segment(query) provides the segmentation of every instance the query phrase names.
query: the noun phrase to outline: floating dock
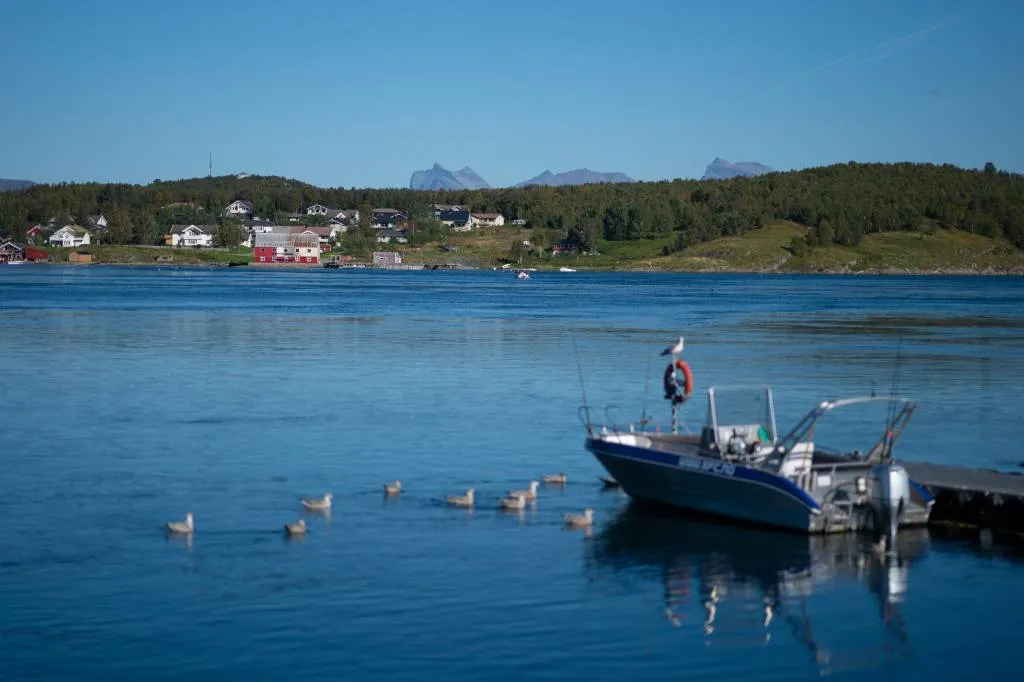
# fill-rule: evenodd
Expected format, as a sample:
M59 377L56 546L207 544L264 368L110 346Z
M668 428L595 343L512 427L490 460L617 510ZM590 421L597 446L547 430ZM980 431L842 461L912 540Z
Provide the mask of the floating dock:
M987 469L973 469L919 462L899 461L914 481L926 487L936 499L930 517L930 523L946 525L970 526L1020 534L1024 535L1024 474L1015 472L1003 472Z

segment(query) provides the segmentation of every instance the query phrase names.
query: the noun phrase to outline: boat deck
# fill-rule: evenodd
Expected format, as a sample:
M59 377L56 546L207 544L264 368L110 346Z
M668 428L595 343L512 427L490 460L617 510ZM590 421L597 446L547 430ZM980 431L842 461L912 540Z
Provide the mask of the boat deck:
M926 487L986 494L994 494L1024 497L1024 475L983 469L973 469L922 462L899 461L907 470L912 479Z

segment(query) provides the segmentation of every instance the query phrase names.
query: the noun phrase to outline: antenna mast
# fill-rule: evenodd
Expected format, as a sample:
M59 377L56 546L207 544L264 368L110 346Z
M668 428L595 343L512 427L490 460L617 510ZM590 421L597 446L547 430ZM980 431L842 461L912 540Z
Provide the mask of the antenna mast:
M213 178L212 177L212 167L213 169L212 160L212 150L209 155L209 177Z

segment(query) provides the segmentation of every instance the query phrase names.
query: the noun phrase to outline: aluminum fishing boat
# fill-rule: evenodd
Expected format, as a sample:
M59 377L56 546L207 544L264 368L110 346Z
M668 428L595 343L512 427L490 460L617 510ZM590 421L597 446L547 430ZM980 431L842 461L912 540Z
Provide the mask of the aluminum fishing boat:
M672 422L665 428L654 426L646 416L638 422L623 425L592 423L588 405L580 409L588 433L584 445L632 498L742 521L810 533L826 533L869 530L886 537L890 546L899 527L926 524L935 498L923 487L910 479L905 469L892 460L892 448L917 406L909 399L875 396L856 397L819 402L788 433L778 436L773 394L769 386L720 386L707 389L707 415L699 433L686 433L679 423L677 409L693 395L693 376L687 364L674 355L664 374L665 396L671 402ZM864 450L830 448L814 440L820 421L837 411L882 402L887 414L882 434ZM682 339L674 349L681 352Z

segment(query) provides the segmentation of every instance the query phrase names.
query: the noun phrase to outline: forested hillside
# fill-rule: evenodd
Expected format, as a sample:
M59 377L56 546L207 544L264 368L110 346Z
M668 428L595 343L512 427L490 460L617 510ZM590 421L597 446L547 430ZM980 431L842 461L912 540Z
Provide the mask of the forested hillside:
M812 227L807 240L810 245L855 245L870 233L923 229L937 224L991 237L1004 237L1018 247L1024 247L1024 176L998 171L989 164L982 172L927 164L847 164L719 181L687 181L450 191L420 191L404 189L325 189L280 177L232 176L154 182L148 185L110 184L39 185L23 190L0 194L0 225L9 236L20 237L32 222L103 213L111 224L111 239L128 243L153 243L172 222L215 222L222 208L237 198L252 201L257 215L274 220L317 202L336 208L358 208L365 218L372 208L387 207L407 210L413 222L430 220L429 203L469 204L473 211L496 212L560 234L587 250L600 238L617 241L672 237L668 251L762 227L773 220L786 220Z

